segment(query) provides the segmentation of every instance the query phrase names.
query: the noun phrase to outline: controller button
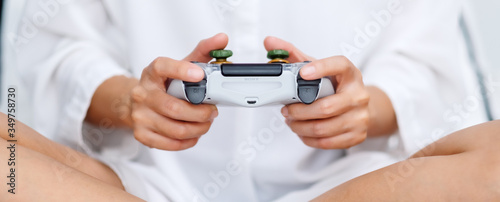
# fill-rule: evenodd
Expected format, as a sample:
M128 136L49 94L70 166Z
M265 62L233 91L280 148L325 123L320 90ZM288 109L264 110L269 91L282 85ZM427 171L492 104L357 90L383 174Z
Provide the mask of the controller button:
M319 87L317 86L299 86L298 91L299 97L301 101L305 104L310 104L314 102L316 98L319 91Z
M201 81L196 83L190 82L184 82L186 96L189 102L196 105L199 104L201 104L205 98L206 94L206 87L207 79L206 81L205 79Z
M319 91L319 84L321 83L321 79L313 80L305 80L300 77L300 75L299 74L297 79L298 89L298 96L303 103L305 104L309 104L313 103L316 99Z
M321 79L313 80L304 80L300 78L298 78L297 81L298 85L301 86L319 86L319 85L321 81Z

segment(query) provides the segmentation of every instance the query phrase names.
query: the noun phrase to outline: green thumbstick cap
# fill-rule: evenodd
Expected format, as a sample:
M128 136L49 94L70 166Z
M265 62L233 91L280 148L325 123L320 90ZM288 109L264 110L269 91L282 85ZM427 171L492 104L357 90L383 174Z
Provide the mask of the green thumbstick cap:
M225 59L231 57L233 54L234 53L230 50L212 50L211 52L210 50L210 55L212 58L221 59Z
M272 60L277 59L287 59L289 56L289 52L285 50L279 49L275 50L272 50L268 52L267 57L267 58Z

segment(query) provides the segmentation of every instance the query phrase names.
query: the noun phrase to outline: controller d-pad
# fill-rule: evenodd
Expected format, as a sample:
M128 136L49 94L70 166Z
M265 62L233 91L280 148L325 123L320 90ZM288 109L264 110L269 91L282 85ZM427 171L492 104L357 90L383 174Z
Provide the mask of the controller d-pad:
M316 99L319 91L319 86L321 82L321 79L313 80L305 80L300 77L300 75L298 75L297 79L298 89L297 87L298 92L298 96L303 103L305 104L309 104L313 103Z
M199 82L183 82L186 96L189 102L193 104L200 104L204 101L206 94L206 87L207 81L208 80L204 79Z

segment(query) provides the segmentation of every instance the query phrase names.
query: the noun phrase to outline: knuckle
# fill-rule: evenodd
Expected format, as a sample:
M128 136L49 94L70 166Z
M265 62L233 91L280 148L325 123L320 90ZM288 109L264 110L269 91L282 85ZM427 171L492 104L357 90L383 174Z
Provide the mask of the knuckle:
M149 67L153 70L157 69L160 65L161 67L161 64L163 59L162 57L158 57L154 59L151 63Z
M368 110L364 110L364 111L360 113L359 117L359 121L365 126L368 125L368 124L370 120L370 116Z
M166 64L168 64L171 59L169 58L163 57L159 57L155 59L154 59L150 66L151 68L152 73L155 75L163 75L167 74L165 72Z
M162 75L163 69L163 68L158 61L157 63L154 63L156 64L152 66L152 71L154 75Z
M188 127L187 127L184 125L181 124L176 127L175 131L173 131L172 136L174 138L178 140L186 139L186 138L189 134L189 132Z
M141 86L137 86L132 89L131 94L132 100L135 102L141 103L142 102L146 99L147 95L146 90Z
M327 63L327 61L323 59L324 60L320 60L313 62L315 63L314 66L319 70L323 70Z
M163 63L166 58L164 57L159 57L155 58L151 63L150 65L153 69L154 68L162 66Z
M328 102L324 99L320 100L318 104L319 104L320 112L322 115L327 116L334 114L335 110L330 102Z
M351 62L350 61L346 56L342 55L341 56L337 56L337 58L339 62L344 70L350 69L351 66Z
M354 66L354 64L353 66L351 62L350 64L353 68L352 68L354 72L355 75L360 79L362 79L362 74L361 70L355 67Z
M338 55L340 56L336 56L340 61L345 62L349 62L349 59L344 55Z
M150 64L149 66L143 69L141 75L141 79L139 80L144 81L142 80L149 76L149 69L150 69L152 65Z
M319 123L313 123L312 128L313 135L317 137L323 137L328 135L328 132L326 128L323 124Z
M209 39L203 39L199 41L197 45L196 50L200 50L197 48L206 46L205 43L206 45Z
M369 93L365 90L361 93L359 93L356 99L356 103L359 105L367 105L369 103L370 97Z
M133 111L132 111L131 115L131 119L132 119L134 123L140 123L145 119L145 115L142 112L135 110Z
M174 99L169 99L165 101L165 109L167 114L171 116L176 115L180 113L182 113L182 107L178 100Z

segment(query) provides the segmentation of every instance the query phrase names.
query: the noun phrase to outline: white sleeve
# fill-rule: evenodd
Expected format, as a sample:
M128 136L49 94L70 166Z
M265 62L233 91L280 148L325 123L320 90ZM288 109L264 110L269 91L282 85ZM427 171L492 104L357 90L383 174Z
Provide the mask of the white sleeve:
M361 67L364 77L365 85L373 85L383 90L389 97L395 110L399 129L397 138L399 142L399 147L403 148L405 155L409 155L417 151L426 145L463 126L465 118L474 112L480 111L480 99L471 98L464 80L473 80L469 65L464 62L464 44L460 30L459 23L462 1L450 0L435 1L429 0L420 0L418 1L401 1L401 14L394 14L391 24L384 28L385 32L368 61Z
M82 138L82 126L93 95L98 86L107 79L116 75L131 75L126 68L126 61L119 57L119 51L123 51L118 43L123 36L119 33L106 11L105 7L101 1L95 0L61 1L63 0L53 1L34 0L27 2L26 8L16 36L11 36L11 41L15 46L17 50L18 71L24 85L29 92L33 119L33 127L39 132L76 149L88 149ZM114 33L114 38L107 37L109 33Z

